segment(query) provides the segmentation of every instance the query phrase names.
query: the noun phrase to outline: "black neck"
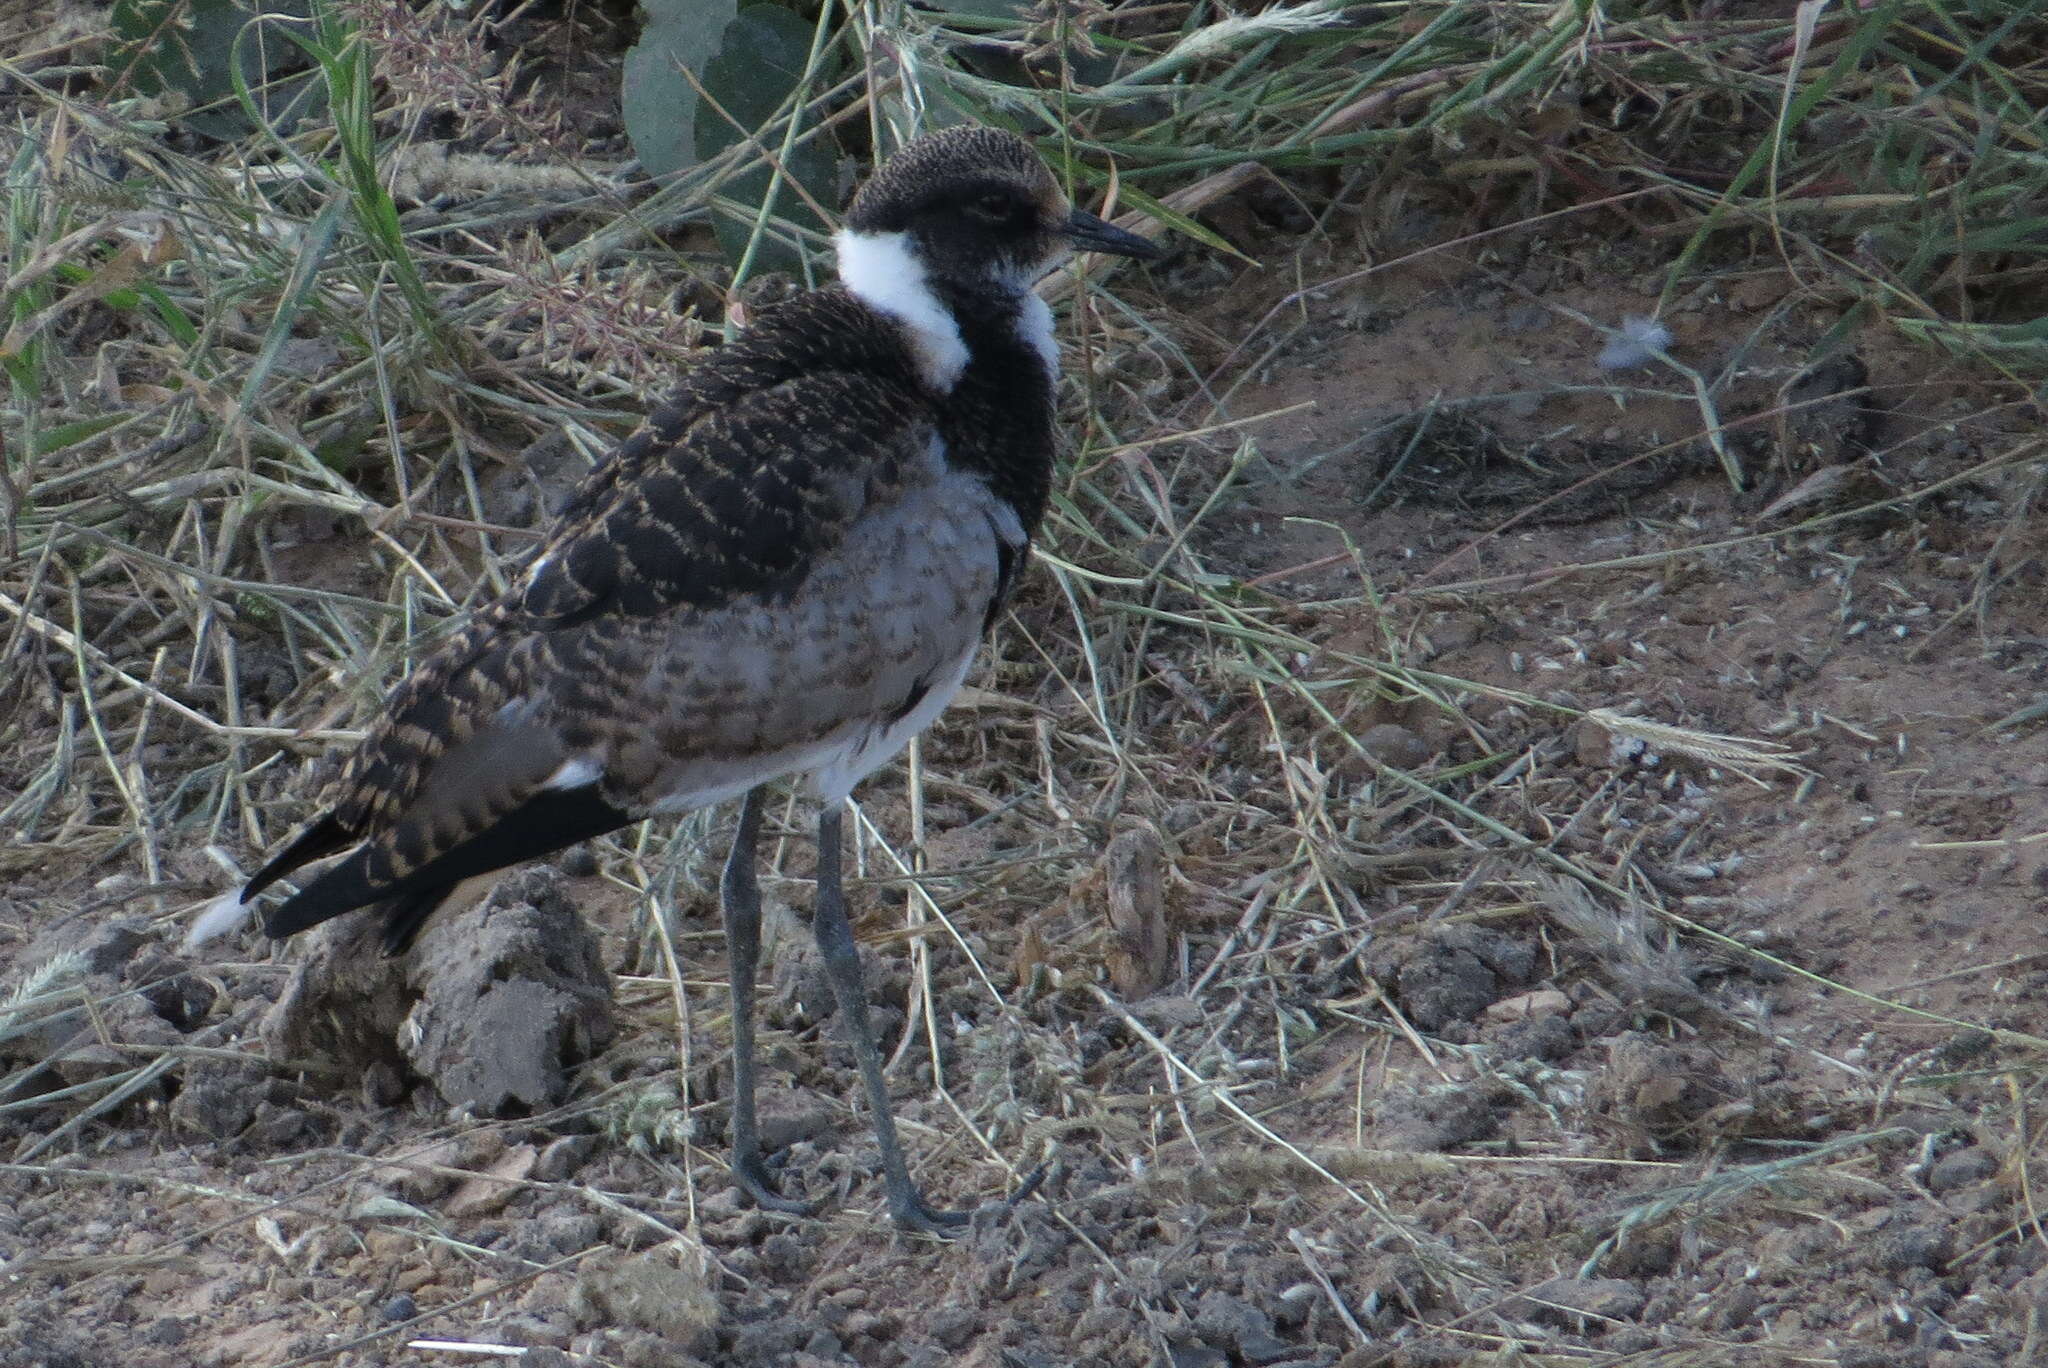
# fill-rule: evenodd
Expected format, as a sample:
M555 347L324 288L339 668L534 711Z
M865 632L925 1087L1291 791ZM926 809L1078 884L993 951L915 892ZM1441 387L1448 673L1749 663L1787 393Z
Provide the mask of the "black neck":
M1038 350L1023 339L1018 328L1023 299L1003 291L965 289L934 281L935 291L956 320L969 356L967 367L939 407L942 434L952 463L981 475L1013 508L1028 535L1036 531L1049 495L1054 449L1053 377Z

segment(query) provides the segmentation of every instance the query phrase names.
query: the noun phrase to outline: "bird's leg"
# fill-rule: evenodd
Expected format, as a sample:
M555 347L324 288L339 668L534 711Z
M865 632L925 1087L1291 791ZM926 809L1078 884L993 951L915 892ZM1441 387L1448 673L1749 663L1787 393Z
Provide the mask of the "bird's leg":
M733 1174L753 1202L768 1210L812 1213L818 1204L789 1198L776 1191L763 1165L759 1147L756 1106L755 1043L753 1010L760 946L760 905L755 866L756 847L760 823L761 789L746 794L721 883L721 901L729 958L734 1050L734 1071L731 1129Z
M910 1179L894 1125L892 1106L883 1075L882 1059L873 1034L861 963L845 907L841 874L841 804L827 801L819 818L817 886L812 926L841 1014L849 1032L867 1095L883 1164L886 1195L892 1217L904 1229L939 1233L967 1222L967 1213L931 1209Z

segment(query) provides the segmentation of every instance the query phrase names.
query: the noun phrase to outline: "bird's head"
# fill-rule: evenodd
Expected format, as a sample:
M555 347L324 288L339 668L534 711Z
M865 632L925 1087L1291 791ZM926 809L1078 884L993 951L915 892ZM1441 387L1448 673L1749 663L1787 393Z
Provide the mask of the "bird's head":
M1153 243L1070 206L1053 175L1027 141L1013 134L985 127L959 126L928 134L910 142L878 169L856 196L840 239L842 274L857 253L903 255L934 279L974 292L991 289L1021 295L1076 249L1150 260L1162 254Z

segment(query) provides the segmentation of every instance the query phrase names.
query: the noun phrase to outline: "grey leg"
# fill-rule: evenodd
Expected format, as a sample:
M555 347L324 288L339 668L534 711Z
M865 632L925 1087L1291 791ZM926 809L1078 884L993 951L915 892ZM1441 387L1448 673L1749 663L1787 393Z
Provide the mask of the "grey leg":
M827 803L819 818L817 887L812 926L843 1018L852 1042L872 1113L883 1165L886 1195L892 1217L904 1229L936 1233L967 1223L967 1213L938 1210L929 1207L909 1177L894 1125L892 1107L883 1075L881 1055L874 1038L861 964L845 907L841 874L841 804Z
M747 793L721 882L722 910L729 956L734 1049L734 1071L731 1128L733 1175L754 1202L765 1209L810 1214L818 1204L784 1197L776 1191L761 1160L757 1128L754 1019L753 1013L760 944L760 908L755 862L761 804L760 789Z

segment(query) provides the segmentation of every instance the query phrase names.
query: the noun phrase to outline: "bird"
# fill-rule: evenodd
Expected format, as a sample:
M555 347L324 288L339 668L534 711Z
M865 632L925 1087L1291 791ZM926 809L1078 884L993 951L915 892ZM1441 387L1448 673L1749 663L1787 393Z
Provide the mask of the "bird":
M1030 141L988 126L956 126L911 139L859 188L835 237L838 283L778 303L694 365L664 402L577 485L521 575L398 683L356 750L334 760L311 822L224 902L240 908L290 874L332 860L263 912L264 930L278 940L364 908L381 917L384 953L402 955L427 919L466 882L647 818L742 800L720 887L733 1020L732 1174L764 1209L811 1213L816 1205L782 1195L763 1162L758 1135L753 1007L761 934L755 855L767 785L807 778L818 797L814 932L872 1112L889 1214L902 1229L940 1234L966 1217L931 1205L910 1177L891 1111L841 876L842 810L855 785L906 747L952 700L1019 578L1048 499L1054 460L1058 349L1050 310L1033 286L1077 250L1153 260L1161 248L1072 205Z

